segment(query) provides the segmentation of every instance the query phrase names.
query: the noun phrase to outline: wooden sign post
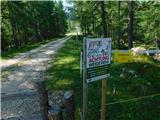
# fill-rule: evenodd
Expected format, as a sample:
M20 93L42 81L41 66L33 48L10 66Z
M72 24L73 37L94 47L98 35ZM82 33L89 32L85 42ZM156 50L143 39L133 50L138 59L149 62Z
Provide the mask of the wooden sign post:
M107 27L106 18L105 3L105 1L100 1L101 14L102 24L101 22L102 26L102 33L103 37L107 37L107 29L106 25ZM101 114L101 120L105 120L106 106L106 88L107 84L106 86L106 80L103 80L102 83L102 99Z
M83 41L84 45L83 43L83 58L82 57L83 61L83 113L82 118L83 120L87 120L88 114L88 84L86 80L86 52L84 50L86 50L86 38L84 38Z
M83 51L83 120L87 120L87 116L88 108L87 106L88 102L88 83L91 82L99 80L103 80L102 83L102 111L101 115L104 116L104 120L105 120L105 114L106 96L106 80L103 79L105 79L110 75L109 72L111 57L111 38L84 38Z
M105 120L105 118L106 114L105 116L106 110L106 88L107 90L106 86L107 88L107 83L105 79L103 80L102 81L102 96L101 109L101 120Z

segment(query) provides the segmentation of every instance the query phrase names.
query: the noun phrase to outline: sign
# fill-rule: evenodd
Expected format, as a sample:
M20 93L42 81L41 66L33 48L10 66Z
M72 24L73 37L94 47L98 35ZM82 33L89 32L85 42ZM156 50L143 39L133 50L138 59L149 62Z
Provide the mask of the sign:
M134 59L132 53L132 51L130 50L124 52L117 50L115 50L114 55L114 62L121 63L132 62Z
M86 38L85 42L86 46L85 48L86 60L86 76L87 82L95 81L98 80L103 79L109 76L109 72L111 57L111 38Z

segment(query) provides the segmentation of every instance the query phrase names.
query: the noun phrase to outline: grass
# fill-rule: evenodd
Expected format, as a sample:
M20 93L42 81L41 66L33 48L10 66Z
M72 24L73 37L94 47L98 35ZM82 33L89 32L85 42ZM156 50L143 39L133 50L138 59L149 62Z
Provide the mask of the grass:
M40 46L47 43L53 41L58 39L56 38L61 38L65 36L62 35L60 36L56 36L55 38L43 41L39 42L33 42L33 41L24 46L20 48L13 48L7 51L2 51L1 54L1 59L3 60L12 58L20 53L21 53L31 50Z
M113 63L111 65L111 76L107 80L107 92L106 90L107 98L107 103L123 100L135 98L148 95L155 94L160 92L160 63L155 62L150 59L144 60L146 61L142 62L122 63L117 64ZM80 78L79 62L80 60L80 50L82 47L82 39L80 39L79 44L77 44L74 37L67 41L64 47L58 51L54 60L52 64L52 67L48 69L47 74L48 76L47 87L50 91L59 90L68 90L73 89L75 93L76 109L76 120L80 120L80 112L79 112L82 108L82 78ZM160 116L160 96L152 97L145 99L129 102L112 105L107 106L107 115L106 113L107 120L159 120ZM97 81L89 84L89 98L88 102L89 114L89 120L96 120L100 119L101 91L101 81Z

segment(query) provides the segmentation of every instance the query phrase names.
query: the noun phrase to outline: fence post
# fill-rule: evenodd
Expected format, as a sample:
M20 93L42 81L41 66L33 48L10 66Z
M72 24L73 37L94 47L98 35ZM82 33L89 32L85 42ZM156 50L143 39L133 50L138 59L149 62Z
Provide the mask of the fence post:
M64 96L65 102L66 114L67 120L75 120L75 106L74 93L73 91L69 91L65 92Z
M48 100L48 94L45 87L45 81L43 80L38 82L37 83L37 88L39 95L40 104L40 108L42 115L43 120L48 120L48 107L49 109Z
M86 52L85 54L86 50L86 38L83 39L83 45L84 43L83 48L83 114L82 112L83 116L82 119L85 120L87 120L88 116L88 84L86 78L86 73L87 75L86 70Z
M54 106L53 108L52 106L48 112L48 116L49 120L63 120L63 117L61 108L58 106Z

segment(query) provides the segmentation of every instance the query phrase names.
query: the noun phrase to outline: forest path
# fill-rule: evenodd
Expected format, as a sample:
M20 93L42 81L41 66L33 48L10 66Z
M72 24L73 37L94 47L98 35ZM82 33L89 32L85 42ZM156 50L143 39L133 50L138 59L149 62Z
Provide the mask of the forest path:
M17 56L10 60L8 60L1 64L2 71L1 74L1 88L2 102L1 100L2 109L1 113L3 118L7 119L5 118L20 116L29 116L37 111L39 108L35 107L38 105L35 102L37 98L33 98L32 100L26 100L31 98L25 96L29 96L28 93L32 93L37 91L35 83L43 80L43 76L46 69L47 69L54 58L56 51L60 49L68 39L69 39L73 36L69 36L53 41L40 47L24 53L18 56ZM35 106L33 105L36 104Z

